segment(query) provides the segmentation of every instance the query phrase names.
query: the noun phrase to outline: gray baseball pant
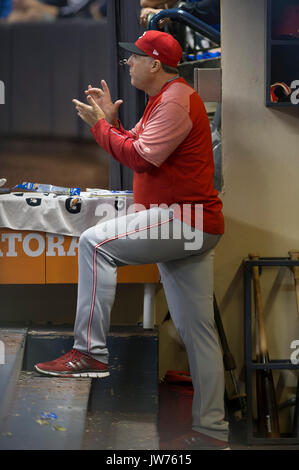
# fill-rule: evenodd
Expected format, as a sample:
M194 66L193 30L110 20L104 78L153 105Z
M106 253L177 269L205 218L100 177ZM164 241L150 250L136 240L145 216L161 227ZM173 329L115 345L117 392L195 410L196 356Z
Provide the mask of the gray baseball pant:
M157 208L145 210L106 221L87 230L81 235L79 243L79 271L77 309L74 335L75 339L74 348L87 353L104 363L108 363L108 354L106 339L110 326L110 314L114 302L117 280L117 266L157 263L161 277L170 313L178 332L186 347L194 391L192 410L193 429L221 440L228 440L228 424L224 419L224 373L222 355L214 322L213 297L213 272L214 248L221 236L201 232L197 230L191 233L191 227L174 217L172 210Z

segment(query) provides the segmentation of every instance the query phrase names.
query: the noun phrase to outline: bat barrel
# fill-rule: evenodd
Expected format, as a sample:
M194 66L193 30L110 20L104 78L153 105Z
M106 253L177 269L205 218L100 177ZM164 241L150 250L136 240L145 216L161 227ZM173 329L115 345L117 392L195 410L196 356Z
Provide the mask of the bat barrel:
M279 421L278 414L278 409L276 401L274 383L272 372L272 370L267 368L268 369L256 370L256 377L257 406L258 414L258 422L260 433L265 437L272 438L276 438L280 437ZM256 340L257 362L266 364L269 363L269 356L264 323L262 298L259 271L258 266L252 266L252 272L253 282L256 313ZM259 255L255 253L248 254L250 259L255 260L259 260Z

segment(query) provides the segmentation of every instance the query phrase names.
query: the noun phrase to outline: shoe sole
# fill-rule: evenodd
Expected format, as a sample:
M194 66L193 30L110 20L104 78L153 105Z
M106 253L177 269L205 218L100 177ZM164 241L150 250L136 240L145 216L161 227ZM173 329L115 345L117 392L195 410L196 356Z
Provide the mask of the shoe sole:
M34 366L36 371L42 374L50 376L61 377L83 378L102 378L110 376L110 374L108 371L102 372L91 372L71 373L67 373L69 372L63 373L59 372L47 371L40 369L36 366Z

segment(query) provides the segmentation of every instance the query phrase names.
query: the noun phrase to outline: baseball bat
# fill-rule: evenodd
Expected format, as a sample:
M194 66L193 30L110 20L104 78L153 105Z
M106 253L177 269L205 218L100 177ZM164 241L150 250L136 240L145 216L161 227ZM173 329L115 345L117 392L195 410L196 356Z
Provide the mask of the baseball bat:
M297 306L297 311L299 316L299 266L292 266L292 269L295 283L295 287ZM291 260L299 260L299 251L297 250L290 250L289 252L289 256Z
M293 434L296 438L298 436L299 426L299 410L298 406L299 396L299 379L297 379L297 386L296 397L295 397L289 401L291 401L291 405L294 404L295 406L294 414L293 429ZM299 266L292 266L292 270L294 278L295 286L297 309L298 317L299 315ZM299 251L297 250L290 250L289 252L289 256L291 260L299 260Z
M234 393L230 400L238 401L238 409L234 413L235 419L238 421L246 417L247 410L246 395L240 393L240 391L236 377L234 372L236 368L236 364L233 356L230 350L227 340L221 317L215 294L214 294L213 298L214 310L214 317L222 348L223 355L223 359L225 370L229 372L231 377Z
M256 383L257 405L259 433L264 437L271 438L276 438L280 437L279 421L278 416L278 407L276 401L274 383L272 370L268 368L256 370ZM252 266L253 281L256 316L256 355L257 363L268 364L270 363L269 354L267 344L265 329L263 314L263 310L259 272L259 266ZM258 260L259 256L256 254L249 254L249 258L253 260Z

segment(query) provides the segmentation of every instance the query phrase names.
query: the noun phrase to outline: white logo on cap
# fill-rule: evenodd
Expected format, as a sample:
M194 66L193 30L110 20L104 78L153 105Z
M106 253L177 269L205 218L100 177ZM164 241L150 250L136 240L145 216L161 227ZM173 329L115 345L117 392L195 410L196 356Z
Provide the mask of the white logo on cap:
M159 55L158 51L155 49L154 49L152 53L155 55Z

